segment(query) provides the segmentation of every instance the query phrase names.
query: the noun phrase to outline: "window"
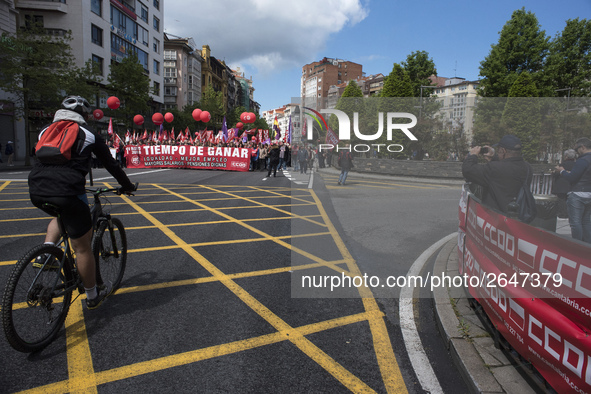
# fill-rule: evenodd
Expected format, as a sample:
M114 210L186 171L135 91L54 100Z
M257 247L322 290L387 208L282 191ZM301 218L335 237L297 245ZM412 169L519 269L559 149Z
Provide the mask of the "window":
M166 86L164 92L165 95L170 96L177 96L178 88L175 86Z
M159 75L160 75L160 63L158 61L154 60L153 61L153 70L154 74Z
M159 10L159 0L153 0L153 4L156 9Z
M104 62L103 58L100 57L93 54L92 57L92 61L95 62L98 67L101 76L105 75L104 74L103 71Z
M91 0L91 11L96 14L100 16L102 16L102 0Z
M142 26L138 25L137 24L138 30L138 41L142 42L147 48L149 45L149 34L148 30L144 29Z
M160 84L158 82L154 82L153 89L154 93L153 94L157 96L161 95L160 94Z
M149 12L147 7L144 5L140 3L139 2L141 10L140 13L140 17L144 22L148 23Z
M103 45L103 30L95 25L93 24L91 25L91 29L92 43L93 43L102 47Z
M25 15L25 25L26 29L30 29L34 27L37 28L42 28L44 25L43 16L41 15Z
M176 60L176 51L174 50L164 50L164 59L167 60Z
M159 53L160 44L159 40L158 40L154 38L153 47L153 49L155 53Z
M154 17L153 18L153 26L156 31L159 31L160 27L160 20L158 18Z
M177 72L176 68L172 68L166 67L164 69L164 77L167 78L176 78L177 74Z

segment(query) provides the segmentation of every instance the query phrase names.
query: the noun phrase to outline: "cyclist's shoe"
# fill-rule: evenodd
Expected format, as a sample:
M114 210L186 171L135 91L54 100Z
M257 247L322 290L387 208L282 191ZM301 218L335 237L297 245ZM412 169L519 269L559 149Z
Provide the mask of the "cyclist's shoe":
M109 281L105 281L107 282L101 284L97 284L97 289L100 293L101 290L109 291L107 295L108 296L114 293L115 289ZM110 291L108 290L109 288L110 290Z
M98 308L107 297L112 293L113 287L110 282L105 282L101 287L103 288L97 288L98 294L96 298L86 300L87 308L91 310Z
M32 265L35 269L36 268L47 270L57 270L60 268L59 261L58 261L50 254L43 254L38 256L35 260Z

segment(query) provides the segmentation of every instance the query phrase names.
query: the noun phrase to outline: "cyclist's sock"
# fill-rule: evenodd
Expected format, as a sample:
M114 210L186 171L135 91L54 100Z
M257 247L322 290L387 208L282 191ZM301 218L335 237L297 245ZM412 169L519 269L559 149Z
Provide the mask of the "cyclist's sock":
M46 242L43 244L48 245L55 246L55 243L50 241Z
M97 297L98 295L96 284L95 286L89 289L90 288L85 288L85 291L87 299L93 299Z

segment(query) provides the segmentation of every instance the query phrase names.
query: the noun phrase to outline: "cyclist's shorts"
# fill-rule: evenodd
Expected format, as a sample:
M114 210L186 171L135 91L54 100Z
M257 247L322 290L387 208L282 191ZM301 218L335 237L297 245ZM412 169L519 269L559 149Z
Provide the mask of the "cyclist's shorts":
M40 196L31 194L30 199L35 206L52 216L56 216L55 211L50 208L44 206L44 204L50 204L58 208L67 233L73 240L81 237L87 233L92 227L92 223L90 209L85 194L81 196Z

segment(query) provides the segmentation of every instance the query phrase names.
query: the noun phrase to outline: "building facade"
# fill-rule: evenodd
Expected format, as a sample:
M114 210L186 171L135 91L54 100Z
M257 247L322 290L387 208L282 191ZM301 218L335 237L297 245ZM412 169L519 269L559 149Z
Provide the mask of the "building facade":
M432 91L432 96L436 98L442 104L439 112L443 120L443 130L449 132L453 129L460 131L465 136L467 141L471 141L473 133L474 113L474 109L477 103L477 95L478 81L468 81L463 78L456 77L452 78L447 78L437 77L437 79L432 79L436 86Z
M202 93L201 88L201 66L203 60L199 51L196 51L196 44L192 38L184 38L173 36L168 34L164 34L164 56L163 60L164 102L164 110L175 109L181 110L187 105L191 106L197 103L201 100Z
M304 105L316 109L328 108L327 98L330 87L334 85L339 85L350 80L358 79L363 76L362 65L352 62L339 59L325 57L322 60L308 64L302 67L301 86L301 95Z

